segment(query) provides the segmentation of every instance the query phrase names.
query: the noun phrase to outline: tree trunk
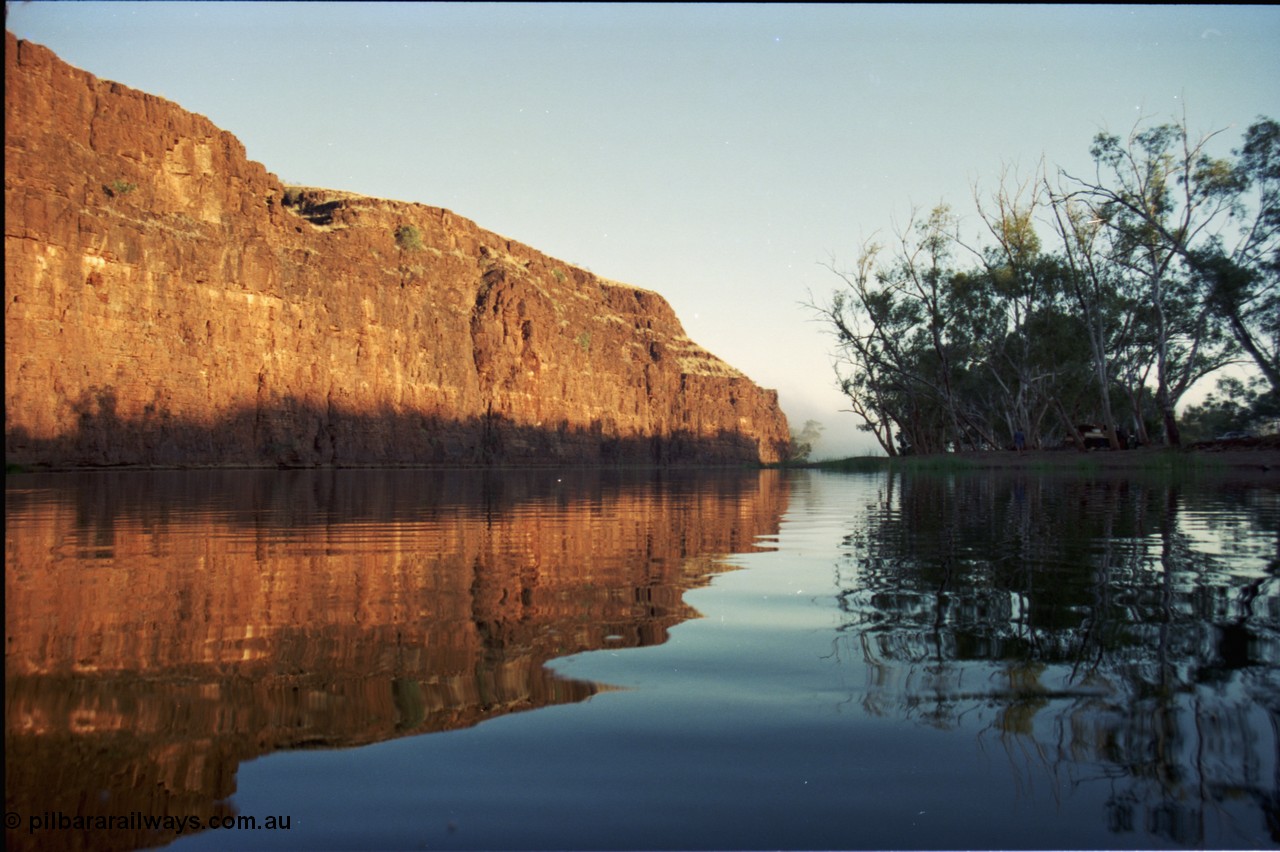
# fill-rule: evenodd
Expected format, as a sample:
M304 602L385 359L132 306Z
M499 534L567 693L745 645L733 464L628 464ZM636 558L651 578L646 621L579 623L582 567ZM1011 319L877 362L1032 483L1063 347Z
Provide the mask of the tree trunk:
M1229 323L1234 335L1237 340L1254 361L1270 384L1273 392L1280 393L1280 373L1277 369L1277 365L1271 361L1260 351L1246 325L1236 312L1232 312L1229 316Z
M1180 434L1177 426L1174 406L1163 376L1161 375L1157 392L1157 404L1162 416L1166 446L1180 447Z
M1169 446L1180 447L1180 435L1176 420L1175 413L1171 407L1162 406L1161 405L1166 441Z
M873 427L873 433L878 441L889 457L896 457L898 454L894 439L895 431L895 424L893 420L887 417L881 416L881 426L877 427ZM896 430L900 433L901 429Z
M1060 417L1068 433L1071 437L1077 449L1082 452L1085 450L1083 438L1076 426L1060 402L1055 398L1054 403Z

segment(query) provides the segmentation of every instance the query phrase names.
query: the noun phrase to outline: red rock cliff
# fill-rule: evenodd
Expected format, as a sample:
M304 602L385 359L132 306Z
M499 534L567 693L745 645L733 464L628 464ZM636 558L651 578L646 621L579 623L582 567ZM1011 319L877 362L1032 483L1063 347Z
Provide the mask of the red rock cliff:
M689 340L667 302L655 293L605 280L478 227L448 210L325 190L289 188L247 156L237 138L174 104L71 68L47 49L5 34L5 421L7 462L50 465L391 464L515 462L770 462L780 457L789 433L775 396Z

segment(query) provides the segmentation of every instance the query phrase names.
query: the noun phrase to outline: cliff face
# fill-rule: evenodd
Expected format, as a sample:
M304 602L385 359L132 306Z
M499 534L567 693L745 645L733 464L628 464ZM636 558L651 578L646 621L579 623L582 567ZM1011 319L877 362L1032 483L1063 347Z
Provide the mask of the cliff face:
M62 465L161 464L392 464L515 462L774 462L787 443L788 429L775 397L688 339L670 307L658 294L598 278L482 228L443 209L322 190L286 188L225 131L163 99L98 79L64 63L48 50L6 34L5 417L7 462Z

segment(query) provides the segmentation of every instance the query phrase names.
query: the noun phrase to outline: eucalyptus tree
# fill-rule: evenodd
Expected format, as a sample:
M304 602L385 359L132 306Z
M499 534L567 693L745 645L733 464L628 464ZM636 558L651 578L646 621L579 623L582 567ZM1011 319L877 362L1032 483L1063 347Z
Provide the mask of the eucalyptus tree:
M1181 248L1193 270L1207 280L1212 306L1229 324L1233 335L1270 384L1272 394L1280 398L1280 123L1262 117L1247 129L1242 148L1234 151L1233 180L1223 182L1225 192L1234 193L1229 215L1239 230L1230 245L1223 235L1211 235L1202 246Z
M1124 366L1134 362L1136 313L1134 300L1126 293L1122 268L1113 260L1112 239L1114 233L1080 201L1052 184L1046 176L1041 185L1049 208L1048 221L1061 246L1061 260L1065 267L1063 292L1079 323L1088 347L1099 409L1112 449L1120 448L1111 393ZM1139 407L1135 393L1129 394L1134 413L1135 427L1145 441L1145 427L1136 412ZM1142 373L1138 388L1145 384L1146 373ZM1125 377L1132 379L1137 373L1131 372Z
M846 283L824 305L809 304L834 331L841 354L837 370L843 388L864 425L891 455L904 448L924 454L991 440L989 432L960 396L959 386L970 357L968 338L958 323L952 284L956 218L945 204L922 216L915 212L889 252L881 244L865 243L853 271L841 271L832 264L827 267Z
M1164 419L1156 411L1155 399L1150 391L1151 377L1156 363L1154 338L1150 330L1152 324L1143 318L1150 309L1126 295L1126 291L1120 291L1117 296L1126 305L1125 324L1122 334L1110 356L1110 362L1113 366L1116 386L1124 396L1137 440L1143 445L1151 443L1154 425Z
M937 438L937 385L919 348L917 331L924 320L919 303L904 297L888 284L880 259L883 249L879 244L865 243L853 270L846 272L828 264L828 268L843 280L846 286L835 291L827 304L809 304L834 332L840 356L835 366L839 384L851 403L851 410L863 420L860 428L871 433L890 457L908 448L916 452L941 451L943 441Z
M954 349L965 354L963 367L954 374L953 396L964 415L963 422L971 424L968 444L998 445L997 432L1012 437L1019 421L1013 414L1024 387L1007 367L1009 362L1018 363L1018 358L1005 359L1009 344L1006 318L1002 306L996 298L992 278L985 269L956 270L950 277L947 302L952 321L951 335Z
M938 205L923 219L913 216L906 229L899 237L895 256L889 265L880 269L877 276L885 291L909 307L917 321L906 339L917 366L917 373L934 392L945 414L947 421L940 449L960 445L964 437L966 424L956 392L957 371L962 367L964 356L959 350L951 303L952 255L955 243L956 217L948 205Z
M1132 274L1136 286L1138 335L1149 340L1155 384L1155 401L1161 415L1166 442L1175 446L1181 443L1175 409L1185 393L1199 380L1233 361L1237 350L1225 327L1213 310L1199 279L1180 264L1173 264L1171 254L1156 241L1148 239L1150 231L1141 230L1122 256Z
M1067 429L1080 405L1080 374L1087 375L1087 356L1081 351L1079 327L1062 300L1064 267L1059 258L1042 252L1032 217L1036 208L1025 195L1024 188L997 192L990 216L979 206L995 244L977 248L960 242L955 217L947 207L937 207L926 216L914 215L890 252L878 244L865 244L851 272L828 265L845 283L824 306L810 305L835 333L840 351L836 374L853 410L890 456L905 450L921 453L1008 445L1019 430L1037 446L1055 412ZM961 246L971 252L976 262L962 269L953 258Z
M1229 255L1222 250L1222 226L1238 215L1246 183L1233 163L1209 156L1208 145L1217 132L1193 141L1184 122L1133 130L1126 140L1110 133L1098 133L1091 148L1096 173L1091 181L1063 174L1076 187L1071 196L1084 201L1092 220L1111 230L1113 261L1123 265L1130 298L1150 309L1144 317L1153 342L1156 401L1163 419L1166 441L1180 443L1175 411L1179 399L1193 383L1232 360L1234 347L1223 333L1222 312L1214 298L1215 280L1208 270L1233 257L1244 261L1257 249L1257 238L1245 239L1240 252Z
M849 272L840 271L833 262L827 267L844 281L846 287L834 292L829 302L819 305L811 300L809 304L830 327L836 338L839 355L834 369L842 392L849 398L853 412L863 421L858 428L870 432L890 457L898 454L895 434L902 432L909 388L917 382L904 368L900 340L913 319L877 288L874 270L880 247L869 242L863 246L854 269Z
M987 329L988 345L981 350L991 379L1003 398L1002 418L1010 435L1019 430L1038 442L1046 415L1052 410L1064 411L1058 384L1081 358L1073 339L1064 340L1057 330L1075 325L1066 309L1065 292L1067 271L1060 257L1045 251L1036 221L1047 200L1036 178L1015 182L1006 168L995 192L985 200L974 190L975 207L991 241L984 248L969 247L980 266L972 275L984 282L986 312L968 312Z
M1209 440L1228 432L1250 432L1266 421L1280 419L1280 397L1270 392L1267 384L1261 376L1255 376L1247 380L1226 376L1218 379L1215 391L1210 393L1197 405L1188 406L1183 414L1183 423L1192 440Z
M852 272L835 271L847 284L822 306L812 305L835 333L841 353L836 375L855 412L889 454L1000 445L998 437L1020 431L1037 443L1054 413L1070 434L1083 421L1103 421L1113 449L1120 447L1117 413L1126 407L1141 441L1159 421L1167 443L1180 443L1176 408L1191 385L1246 352L1280 397L1280 125L1262 118L1249 129L1233 160L1213 158L1207 148L1217 133L1193 141L1184 122L1134 128L1126 139L1104 132L1093 139L1094 178L1085 180L1060 171L1058 181L1010 182L1006 171L994 196L974 199L986 232L981 243L967 246L959 237L958 218L944 205L912 218L890 247L866 243ZM966 266L955 257L966 248L974 261Z

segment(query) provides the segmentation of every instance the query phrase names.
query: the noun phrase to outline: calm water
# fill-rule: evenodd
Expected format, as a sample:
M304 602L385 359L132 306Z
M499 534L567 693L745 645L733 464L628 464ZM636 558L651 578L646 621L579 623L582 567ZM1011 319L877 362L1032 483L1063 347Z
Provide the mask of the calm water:
M125 849L173 844L175 849L570 848L1276 848L1280 838L1280 481L1247 485L1019 475L896 476L766 472L700 473L268 472L17 475L6 478L6 844L9 849Z

